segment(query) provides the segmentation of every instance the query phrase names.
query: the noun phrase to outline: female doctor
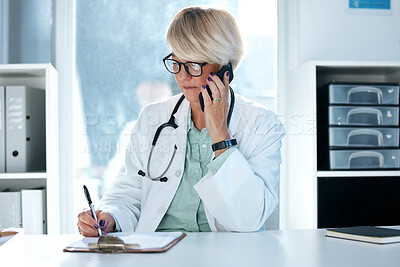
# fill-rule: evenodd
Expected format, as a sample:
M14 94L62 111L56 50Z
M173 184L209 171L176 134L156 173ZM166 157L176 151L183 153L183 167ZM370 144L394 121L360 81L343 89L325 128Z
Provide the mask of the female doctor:
M234 93L229 86L229 79L243 57L243 46L240 34L234 17L227 10L205 7L189 7L182 10L174 17L167 30L166 39L172 53L163 60L168 71L173 74L182 93L164 101L148 105L142 110L132 131L130 145L126 153L126 171L118 176L102 197L97 215L98 221L94 220L88 209L78 215L78 229L83 236L97 236L99 226L106 233L116 231L133 231L142 232L165 231L233 231L244 232L260 230L278 203L277 195L281 158L280 151L284 130L276 115L265 107ZM222 80L215 74L225 67ZM204 104L204 113L201 108L200 97ZM208 87L212 95L207 92Z

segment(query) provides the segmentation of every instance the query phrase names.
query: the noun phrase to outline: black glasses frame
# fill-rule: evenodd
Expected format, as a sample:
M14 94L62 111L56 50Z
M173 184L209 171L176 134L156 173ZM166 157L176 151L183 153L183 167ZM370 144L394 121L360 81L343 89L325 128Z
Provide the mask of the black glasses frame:
M163 61L164 65L169 72L173 74L178 74L181 70L181 66L183 65L185 70L190 76L195 77L199 77L201 76L203 72L203 68L208 62L201 63L195 62L188 62L182 63L173 59L168 58L172 56L172 53L170 54L163 58ZM201 67L201 71L199 75L192 75L189 71L189 67L185 64L189 64L191 63L197 64ZM179 66L179 68L177 72L170 71L168 67L166 62L167 60L170 61L172 61L178 64Z

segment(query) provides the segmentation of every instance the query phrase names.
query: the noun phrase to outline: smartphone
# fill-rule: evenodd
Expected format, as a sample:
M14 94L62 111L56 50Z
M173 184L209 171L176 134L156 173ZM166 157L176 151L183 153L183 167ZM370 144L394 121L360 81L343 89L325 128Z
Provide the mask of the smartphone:
M229 62L228 64L223 66L218 72L216 75L219 77L222 82L223 82L223 77L226 71L229 71L229 84L233 79L233 72L231 63ZM201 92L199 95L199 98L201 109L204 113L204 100ZM208 85L206 87L207 91L211 98L211 100L213 100L212 93Z

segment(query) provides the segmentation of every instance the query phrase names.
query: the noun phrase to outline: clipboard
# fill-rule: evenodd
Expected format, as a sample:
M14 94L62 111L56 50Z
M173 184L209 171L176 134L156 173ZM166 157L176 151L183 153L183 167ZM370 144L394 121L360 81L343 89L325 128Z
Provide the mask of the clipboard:
M108 254L119 253L158 253L167 251L181 240L188 234L180 232L175 232L173 233L134 233L122 235L112 234L101 236L97 238L85 238L68 246L63 249L64 252L85 252L104 253ZM148 244L142 247L140 243L132 243L124 242L124 236L128 236L130 239L138 237L138 239L143 238L143 236L153 237L157 237L163 235L161 234L168 235L167 234L171 235L171 239L166 241L162 246L154 245L154 247L149 246ZM94 240L98 238L98 242L90 242L90 240ZM81 242L86 239L87 243ZM83 244L87 244L87 246L81 245Z
M23 233L23 229L21 228L8 228L6 229L0 230L0 246L4 244L13 237L20 233Z

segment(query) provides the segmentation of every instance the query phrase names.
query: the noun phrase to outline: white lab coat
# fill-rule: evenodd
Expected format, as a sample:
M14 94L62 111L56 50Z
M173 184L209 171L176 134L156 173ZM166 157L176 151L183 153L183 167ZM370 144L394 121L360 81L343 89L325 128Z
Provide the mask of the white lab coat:
M281 159L280 148L285 131L274 112L237 94L229 129L232 138L236 138L238 143L237 148L227 159L214 176L210 170L194 187L204 204L207 220L212 231L235 231L244 232L261 230L268 217L276 207L278 200L277 192ZM140 169L148 174L147 163L152 140L159 125L168 121L174 107L181 95L181 93L165 101L148 105L143 109L136 122L131 135L131 142L126 154L126 168L125 173L118 175L114 181L105 192L100 203L99 209L112 213L123 231L151 232L155 231L167 210L175 194L183 174L185 158L187 134L187 118L190 106L189 102L185 98L175 116L175 122L179 126L176 130L171 127L166 128L162 131L152 155L150 166L150 177L158 177L166 168L172 156L175 144L178 149L169 169L164 176L168 177L168 182L153 181L137 174Z

